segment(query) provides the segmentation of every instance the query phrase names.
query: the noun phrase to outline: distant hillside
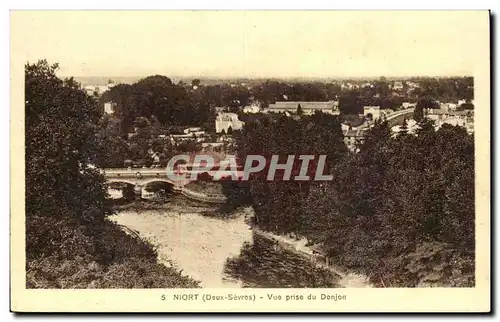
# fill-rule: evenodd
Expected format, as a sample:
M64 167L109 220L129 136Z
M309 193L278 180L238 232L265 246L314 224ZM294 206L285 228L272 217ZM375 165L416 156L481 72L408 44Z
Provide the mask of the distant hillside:
M226 83L239 84L243 83L247 86L259 85L269 80L282 82L293 83L302 82L311 83L320 82L318 83L335 82L346 82L359 83L379 79L379 77L329 77L325 78L309 77L293 77L275 78L271 77L267 78L261 77L251 78L239 77L241 78L207 77L186 76L182 77L165 75L161 73L158 74L169 77L174 83L183 82L189 84L193 79L198 78L203 85L213 85ZM83 85L106 85L110 79L115 83L119 83L132 84L148 76L90 76L88 77L78 76L73 77ZM418 81L429 77L386 77L387 81L398 80L407 80ZM449 78L447 77L436 77L439 78ZM65 78L69 76L61 76Z
M175 83L182 81L189 84L193 79L198 78L203 85L213 85L227 83L240 84L244 83L248 86L259 85L269 80L272 81L288 82L292 83L299 82L320 82L322 83L327 81L338 80L333 78L329 79L323 78L324 79L314 78L237 78L197 77L177 77L166 75ZM84 85L106 85L110 79L115 83L119 83L132 84L148 76L91 76L87 77L79 76L75 76L74 79ZM69 76L61 76L65 78Z
M106 85L110 79L115 83L122 83L131 84L136 82L142 78L142 77L138 76L126 77L101 76L100 76L92 76L88 77L74 77L75 80L79 82L83 85Z

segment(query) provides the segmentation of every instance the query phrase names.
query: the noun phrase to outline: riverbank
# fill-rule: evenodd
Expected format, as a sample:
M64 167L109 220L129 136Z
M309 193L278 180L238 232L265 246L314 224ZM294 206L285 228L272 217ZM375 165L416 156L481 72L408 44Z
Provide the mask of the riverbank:
M121 204L115 204L112 208L116 211L124 211L131 210L135 211L150 210L164 210L168 211L189 212L197 211L208 212L213 210L217 208L217 205L208 204L200 201L195 201L184 197L180 195L173 195L167 198L158 200L135 200L127 203Z
M186 209L171 207L167 209L145 210L137 211L131 210L121 211L116 215L110 218L118 224L138 234L141 238L154 246L158 255L157 259L159 263L173 268L199 281L201 287L228 288L241 287L241 283L224 274L224 261L229 257L239 256L243 243L252 241L252 232L241 213L230 218L210 217L194 211L189 213Z
M158 253L158 261L200 281L200 286L210 288L238 288L242 287L265 288L334 288L339 287L340 276L329 270L317 265L311 260L255 232L248 224L250 213L244 208L239 208L229 218L218 216L209 217L200 213L176 212L161 210L133 211L123 211L111 218L125 229L154 245Z
M330 263L326 264L320 260L320 256L317 256L311 246L306 246L310 244L305 236L298 239L283 235L279 235L262 230L254 224L252 224L252 230L257 234L263 237L277 242L282 247L287 250L295 253L313 262L316 266L330 271L340 277L339 283L341 287L350 288L371 288L375 286L371 283L370 284L369 278L360 274L349 272L338 265ZM254 217L254 210L250 207L244 209L248 218Z
M245 277L245 272L241 272L242 267L256 264L252 257L260 263L261 269L255 269L246 287L259 287L258 281L278 287L326 287L373 287L364 276L347 272L334 265L322 263L310 247L306 238L298 240L287 236L281 236L264 231L252 224L253 210L250 206L234 210L229 216L218 213L216 207L196 205L187 206L182 199L163 204L152 204L148 202L137 202L127 208L123 208L112 219L127 230L152 244L158 251L158 260L166 266L175 268L200 281L202 287L242 287L241 282L228 279L225 273L227 269L225 261L230 258L231 265L240 267L233 268L233 274L239 278ZM283 265L283 261L294 262L294 268L304 271L304 267L308 267L309 274L316 276L317 281L311 284L309 277L303 277L302 284L295 284L291 282L280 282L280 284L270 281L265 282L269 265ZM255 236L270 241L265 243L259 242L255 245ZM272 261L277 257L281 258L279 263L261 263L266 260ZM289 269L285 272L293 278L293 269ZM262 253L262 255L254 257L255 252ZM248 263L249 259L254 264Z
M198 213L205 216L223 219L228 219L238 217L242 207L232 203L224 203L220 204L208 203L201 201L197 201L186 197L182 195L177 195L173 194L163 199L155 200L136 200L125 203L117 203L112 207L116 212L127 211L163 211L180 214L187 213Z
M278 243L283 250L297 255L312 263L315 268L327 270L338 277L338 287L374 287L366 276L346 271L336 264L328 263L328 265L315 253L305 236L298 240L289 236L278 235L262 230L251 222L255 211L250 207L240 208L231 212L221 214L218 207L214 205L209 205L178 196L164 201L136 201L125 205L117 206L116 209L121 215L125 214L125 218L120 218L119 223L128 229L132 229L136 233L159 249L164 259L159 258L160 262L167 266L185 270L191 276L204 276L191 267L189 260L179 256L172 250L179 248L178 252L183 252L178 246L179 240L166 240L161 235L167 233L171 235L179 235L179 232L164 226L167 221L175 226L182 221L178 216L189 216L183 220L190 226L187 230L192 234L203 234L205 239L211 233L218 235L222 224L219 220L235 220L244 223L247 227L240 226L237 230L249 230L261 237ZM207 226L215 225L213 232L208 232L204 227L197 227L193 220L197 215L213 219ZM217 285L217 282L209 281L209 285ZM239 250L233 250L230 254L237 254ZM180 262L180 266L176 266L175 261ZM219 266L216 271L223 271ZM173 242L173 247L168 245ZM119 217L113 217L115 221ZM247 236L245 240L250 241ZM173 220L170 218L178 218ZM165 247L169 249L161 249Z
M314 253L311 247L305 246L308 242L306 238L302 238L298 240L285 236L275 234L261 230L257 227L253 227L252 230L257 234L265 238L278 242L280 246L287 250L295 253L306 258L315 264L316 267L326 269L340 277L338 283L340 287L349 288L368 288L375 287L370 283L368 278L360 274L352 273L347 272L339 267L331 264L327 265L319 261L317 256Z
M31 249L43 249L44 254L34 254L28 253L26 267L26 288L60 289L111 288L194 288L199 287L199 282L184 274L179 270L159 262L157 252L152 244L132 233L128 233L114 222L106 220L84 226L68 219L58 219L47 217L27 217L27 246Z

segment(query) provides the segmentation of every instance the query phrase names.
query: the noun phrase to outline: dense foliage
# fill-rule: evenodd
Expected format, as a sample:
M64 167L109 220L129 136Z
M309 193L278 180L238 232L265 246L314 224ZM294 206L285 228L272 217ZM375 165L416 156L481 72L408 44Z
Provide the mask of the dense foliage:
M169 147L158 138L158 134L175 132L177 127L200 125L206 128L214 127L215 107L223 106L240 113L241 107L256 101L264 108L278 100L313 101L339 100L342 120L356 124L363 105L379 105L384 108L396 108L405 100L417 103L414 116L421 128L416 136L405 133L393 138L387 123L379 123L367 134L358 154L349 153L344 143L339 118L319 112L311 116L303 115L301 106L295 116L257 114L245 119L246 124L242 132L234 133L240 161L248 155L262 155L269 161L272 155L278 155L284 164L288 155L327 155L325 172L333 175L334 181L268 181L266 170L252 175L250 182L236 188L225 184L222 192L235 191L229 198L244 203L250 199L256 212L256 223L262 230L307 237L311 242L323 244L328 254L336 263L369 276L374 283L390 286L413 286L430 283L470 287L474 282L474 140L464 129L445 125L438 131L424 118L424 109L433 108L436 101L472 100L472 78L424 78L405 81L401 90L391 90L394 82L382 78L367 87L360 81L352 81L357 87L347 90L337 83L267 81L249 86L242 84L203 85L198 79L189 84L175 84L165 76L149 76L132 85L118 84L97 100L84 93L73 79L60 80L55 74L57 66L42 62L25 65L26 124L26 262L28 287L62 288L103 287L194 287L197 283L156 262L156 253L150 245L124 232L105 218L113 212L107 202L104 179L92 165L121 167L127 160L148 165L149 155L155 153L165 160L178 149L185 152L198 150L198 146ZM109 101L116 103L116 116L102 116L102 104ZM317 159L310 163L308 174L314 176ZM300 162L295 162L292 177L300 172ZM468 101L460 107L469 110L473 105ZM419 86L410 88L409 82L419 82ZM276 178L284 174L278 170Z
M242 248L239 256L227 259L225 265L225 271L230 276L240 279L243 283L243 287L260 288L258 287L271 288L336 288L340 287L339 282L340 277L327 269L319 267L307 258L298 254L289 248L277 247L276 241L265 238L254 232L252 243L245 243ZM281 268L276 271L276 267Z
M180 126L203 126L208 129L213 129L216 111L214 107L227 107L230 111L240 113L243 107L255 103L264 108L277 101L329 101L338 100L341 113L348 115L356 115L363 112L363 105L377 105L384 109L398 109L403 102L416 102L421 96L445 102L473 98L473 77L439 78L411 78L402 82L402 89L393 89L395 81L382 78L375 80L343 80L352 87L343 87L341 82L295 81L262 80L249 83L234 81L234 83L204 84L197 79L189 84L181 82L175 84L167 76L155 75L144 78L133 84L117 84L99 98L101 107L107 102L116 102L116 111L120 129L117 133L125 137L127 133L133 132L136 117L155 118L163 127ZM410 84L418 84L411 88Z
M346 153L336 122L323 117L295 120L288 118L263 119L246 126L239 144L239 157L259 153L267 155L276 153L282 155L307 153L328 155L328 168L335 179L327 182L267 182L257 175L253 177L250 190L256 212L256 223L260 228L274 232L305 236L312 242L323 244L329 257L336 263L352 270L366 274L374 283L387 286L414 286L429 283L457 286L470 286L474 284L474 138L462 128L445 125L436 131L431 123L423 118L421 128L417 135L402 134L393 138L387 123L377 123L367 135L359 153Z
M311 116L303 116L299 119L290 118L282 115L278 116L263 115L258 119L246 124L241 134L236 136L238 151L238 157L243 164L247 155L262 155L267 160L266 167L263 171L252 174L250 188L257 214L256 219L261 227L281 233L293 232L298 233L302 231L306 220L300 210L303 201L308 194L310 187L310 181L283 181L284 170L276 170L275 181L268 181L267 176L272 155L278 155L280 164L286 163L288 155L295 155L294 166L291 174L292 178L300 173L300 164L299 155L326 155L325 173L348 152L344 143L340 123L337 117L319 112ZM314 176L318 158L309 163L308 175Z
M389 81L383 77L377 80L346 80L342 83L336 82L318 82L262 80L248 83L242 82L215 84L204 84L197 78L189 84L181 82L176 84L166 76L155 75L144 78L133 84L117 84L99 98L99 105L102 110L104 103L113 102L115 114L103 116L100 126L99 139L103 152L97 164L103 167L123 167L126 160L133 164L150 166L153 162L151 150L159 157L159 163L163 164L173 155L179 152L191 152L201 149L200 145L190 140L177 145L166 139L159 139L159 135L180 134L185 127L201 127L213 136L212 141L216 135L214 129L217 109L222 108L237 113L243 122L253 118L254 114L243 114L242 107L252 104L257 104L264 108L277 101L338 101L341 114L341 121L346 124L357 126L364 122L363 106L379 106L384 109L399 109L404 102L418 102L415 112L415 119L422 120L424 108L438 108L437 99L445 102L472 98L473 79L469 77L455 78L423 78L409 79L402 82L402 88L394 89L394 80ZM303 115L303 106L297 105L296 115ZM474 107L469 101L460 106L461 109ZM220 151L226 148L217 147Z
M106 190L103 177L91 164L95 162L102 146L97 135L101 114L96 101L80 89L78 84L71 79L62 80L56 77L57 65L49 65L46 61L25 65L26 133L26 255L27 287L48 288L125 287L193 287L197 284L173 270L157 263L155 250L148 244L127 234L105 218L113 212L106 200Z
M215 120L215 112L207 100L202 99L203 89L195 91L188 87L173 83L168 77L156 75L142 79L138 82L131 85L127 84L119 84L103 94L99 101L101 105L109 101L116 103L115 112L120 122L120 134L125 135L130 132L134 132L135 120L139 117L145 117L149 119L153 116L163 125L206 125L210 127L214 126L211 121Z

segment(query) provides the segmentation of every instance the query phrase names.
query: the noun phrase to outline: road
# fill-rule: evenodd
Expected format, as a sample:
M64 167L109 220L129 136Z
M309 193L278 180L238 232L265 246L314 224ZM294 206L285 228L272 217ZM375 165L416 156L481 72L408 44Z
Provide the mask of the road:
M414 110L414 108L408 108L408 109L396 111L388 116L386 119L388 122L396 118L406 114L413 114ZM369 128L373 123L365 123L358 127L358 129L363 130Z

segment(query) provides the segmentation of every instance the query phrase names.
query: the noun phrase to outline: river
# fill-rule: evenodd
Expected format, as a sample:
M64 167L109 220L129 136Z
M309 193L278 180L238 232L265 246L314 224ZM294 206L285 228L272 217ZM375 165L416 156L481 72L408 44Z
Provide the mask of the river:
M151 242L157 249L159 262L182 270L182 274L187 275L201 282L201 287L212 288L271 287L279 288L292 287L338 287L339 276L329 270L319 267L308 259L282 247L275 242L254 232L246 222L247 212L240 210L227 214L212 212L208 215L205 209L181 205L168 206L164 209L148 210L127 209L118 211L111 219L124 226L137 232L139 236Z

